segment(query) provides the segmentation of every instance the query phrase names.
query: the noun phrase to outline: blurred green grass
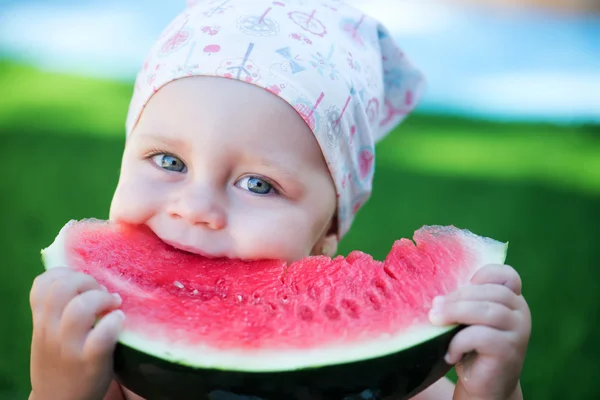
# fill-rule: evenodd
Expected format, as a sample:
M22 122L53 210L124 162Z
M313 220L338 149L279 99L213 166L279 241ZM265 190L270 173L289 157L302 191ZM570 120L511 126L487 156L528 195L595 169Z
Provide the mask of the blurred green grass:
M452 224L511 243L507 262L519 270L524 280L524 291L533 312L534 329L522 379L526 399L600 399L600 390L592 377L599 376L600 332L597 318L600 313L600 297L597 268L600 252L600 132L599 127L559 127L542 125L506 124L417 115L409 119L399 132L379 145L374 194L341 246L341 254L357 248L382 259L395 238L408 237L423 224ZM0 286L0 303L6 319L0 337L0 399L26 399L29 388L28 368L31 327L28 293L33 277L42 271L39 250L49 244L67 219L90 217L106 218L111 195L116 184L123 145L123 125L131 85L46 73L22 66L0 65L0 87L11 89L0 96L0 158L4 163L2 207L3 232L4 278Z

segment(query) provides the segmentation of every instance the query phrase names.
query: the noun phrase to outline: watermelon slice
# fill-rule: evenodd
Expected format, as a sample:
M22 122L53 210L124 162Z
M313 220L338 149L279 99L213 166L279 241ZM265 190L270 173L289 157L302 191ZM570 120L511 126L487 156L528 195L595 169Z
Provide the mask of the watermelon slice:
M173 248L156 237L149 229L89 219L68 222L51 245L41 252L46 269L63 265L87 273L123 298L122 309L127 317L115 353L115 373L124 386L149 399L212 398L221 392L260 396L266 399L304 399L389 398L399 399L414 395L444 375L451 368L442 361L449 342L460 326L437 327L430 324L427 315L434 297L448 293L467 283L477 269L489 263L504 263L507 245L454 227L425 226L414 233L414 242L404 238L395 242L385 261L375 261L369 255L356 251L333 259L322 256L307 257L289 265L282 261L248 261L205 258Z

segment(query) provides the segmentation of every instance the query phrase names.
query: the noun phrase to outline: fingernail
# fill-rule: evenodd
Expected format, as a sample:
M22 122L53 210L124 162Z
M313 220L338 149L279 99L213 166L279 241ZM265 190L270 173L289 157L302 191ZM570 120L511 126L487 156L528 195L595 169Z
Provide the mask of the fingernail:
M107 287L105 285L101 285L101 289L104 291L108 291Z
M433 299L432 304L432 308L435 309L439 309L443 303L444 301L444 297L442 296L437 296Z
M435 325L439 325L443 323L443 321L441 313L438 309L432 308L428 314L430 322Z
M114 311L112 312L114 313L122 320L126 319L125 318L125 315L123 311L119 309Z
M122 300L121 296L117 293L112 293L113 298L115 299L118 304L121 304Z
M430 322L437 325L437 324L441 324L442 320L441 315L441 310L444 298L442 297L444 296L436 296L432 301L432 307L429 312L429 316Z
M450 353L446 353L444 357L445 362L450 365L452 364L451 362L451 358Z

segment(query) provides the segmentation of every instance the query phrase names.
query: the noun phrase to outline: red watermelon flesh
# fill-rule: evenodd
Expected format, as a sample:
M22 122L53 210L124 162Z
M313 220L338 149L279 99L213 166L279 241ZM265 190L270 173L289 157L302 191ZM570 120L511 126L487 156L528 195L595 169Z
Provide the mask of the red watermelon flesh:
M433 297L453 291L467 283L476 270L486 264L504 262L507 245L454 227L425 226L414 233L414 242L405 238L396 242L384 262L374 260L371 256L357 251L333 259L322 256L307 257L289 265L282 261L246 261L227 259L209 259L178 250L162 242L147 228L119 225L97 220L72 221L63 228L54 243L42 252L46 268L65 266L87 273L123 298L122 310L126 313L125 329L120 341L154 355L169 355L185 363L194 363L201 359L205 367L270 369L296 368L336 361L348 361L393 352L428 339L451 328L434 327L427 320ZM256 357L269 358L270 362L252 362Z

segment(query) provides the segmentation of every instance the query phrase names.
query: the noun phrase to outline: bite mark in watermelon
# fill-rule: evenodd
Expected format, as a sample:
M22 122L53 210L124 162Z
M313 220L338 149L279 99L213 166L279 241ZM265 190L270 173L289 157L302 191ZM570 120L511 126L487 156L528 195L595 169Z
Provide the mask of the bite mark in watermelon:
M271 381L285 372L331 370L340 375L339 368L393 357L395 364L378 372L382 380L394 370L395 379L406 378L426 358L426 374L401 390L395 386L396 393L420 390L446 351L436 341L447 344L457 327L438 327L430 324L427 315L434 297L448 293L466 284L479 267L492 263L504 263L507 245L454 227L426 226L415 232L413 240L403 239L396 241L384 262L377 261L365 253L355 251L344 257L311 256L289 264L279 260L253 261L205 258L176 249L162 242L149 229L89 220L68 222L51 245L42 251L45 268L65 266L91 275L111 291L119 293L123 299L122 308L127 317L118 350L130 349L147 363L154 359L164 368L164 363L186 367L195 371L224 371L253 379L264 374ZM302 385L310 386L309 378L302 374ZM434 348L435 357L423 353ZM231 389L226 384L220 383L219 389Z

